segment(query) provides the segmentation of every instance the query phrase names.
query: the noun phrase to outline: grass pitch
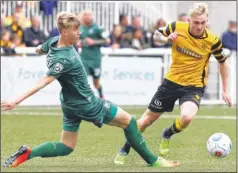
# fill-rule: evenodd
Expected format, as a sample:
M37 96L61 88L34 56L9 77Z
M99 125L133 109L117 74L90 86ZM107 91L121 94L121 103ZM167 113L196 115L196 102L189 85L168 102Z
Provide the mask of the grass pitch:
M155 168L147 167L145 162L141 159L137 153L132 150L126 161L126 165L122 166L114 165L113 161L118 151L125 141L123 130L105 125L100 129L96 127L91 123L83 122L81 124L78 143L75 151L68 156L53 158L34 158L16 168L1 168L3 172L132 172L223 172L236 172L237 163L236 156L236 119L233 118L236 116L236 109L222 106L201 106L200 110L196 118L193 122L191 126L182 133L174 136L171 142L171 149L169 154L166 158L181 161L181 166L177 168ZM31 148L47 141L59 141L61 130L62 117L60 108L53 108L49 107L45 108L20 107L15 110L4 113L2 111L1 122L1 164L23 144L28 144ZM206 148L206 142L209 136L217 132L222 132L227 134L231 138L233 146L231 154L228 157L221 159L214 158L208 155ZM174 119L171 115L178 115L179 111L176 107L173 113L164 115L142 134L146 138L147 146L157 155L161 134L164 128L168 127L172 123ZM137 115L136 118L140 117L146 108L144 107L122 107L132 114ZM208 119L209 117L214 119Z

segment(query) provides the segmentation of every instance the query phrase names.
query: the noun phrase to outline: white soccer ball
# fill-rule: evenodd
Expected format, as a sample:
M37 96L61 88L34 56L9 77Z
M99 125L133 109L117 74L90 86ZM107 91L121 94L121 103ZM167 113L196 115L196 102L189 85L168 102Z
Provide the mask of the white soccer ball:
M232 143L230 139L226 134L222 133L216 133L212 135L211 135L208 140L207 143L207 149L210 155L211 155L215 157L222 158L227 156L231 151L232 147Z

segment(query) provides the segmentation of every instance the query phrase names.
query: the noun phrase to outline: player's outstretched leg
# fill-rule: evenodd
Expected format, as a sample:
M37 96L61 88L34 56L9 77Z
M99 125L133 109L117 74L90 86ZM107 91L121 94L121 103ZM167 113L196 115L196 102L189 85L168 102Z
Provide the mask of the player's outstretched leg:
M184 130L191 122L193 118L196 114L198 110L198 106L194 103L190 101L186 101L188 102L185 102L180 106L181 114L180 116L176 118L172 125L163 131L161 141L159 148L159 154L163 156L168 154L169 152L169 146L171 139L172 136Z
M147 127L148 127L156 120L161 116L162 112L152 112L151 110L147 109L144 113L142 117L137 121L139 131L142 133L145 131ZM114 160L114 163L118 165L122 165L125 164L126 159L130 151L131 146L130 145L128 141L126 141L122 148L121 148L119 152L116 156Z
M3 165L5 167L16 167L20 164L26 161L27 159L28 161L28 158L31 152L31 149L26 145L22 145L24 146L21 146L18 150L7 159Z
M147 162L148 166L159 167L175 167L180 165L180 163L175 161L169 161L159 157L150 152L150 151L147 147L145 141L140 132L138 129L136 120L123 110L119 109L117 114L116 116L109 124L116 126L122 127L124 129L124 133L126 138L128 142L135 151Z
M77 138L78 134L77 132L67 131L63 130L62 133L61 138L61 142L47 142L40 145L32 149L26 145L21 146L16 153L12 154L5 162L2 166L9 167L16 167L21 164L30 159L37 157L50 157L65 156L70 154L74 149L77 142Z

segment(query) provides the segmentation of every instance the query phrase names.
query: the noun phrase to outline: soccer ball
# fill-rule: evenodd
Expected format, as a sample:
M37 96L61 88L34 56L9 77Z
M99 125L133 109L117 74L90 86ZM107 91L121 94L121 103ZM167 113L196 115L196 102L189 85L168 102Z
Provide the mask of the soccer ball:
M231 152L232 144L232 143L230 139L226 134L222 133L214 133L216 134L211 135L207 141L207 149L210 155L211 155L215 157L221 158L225 157Z

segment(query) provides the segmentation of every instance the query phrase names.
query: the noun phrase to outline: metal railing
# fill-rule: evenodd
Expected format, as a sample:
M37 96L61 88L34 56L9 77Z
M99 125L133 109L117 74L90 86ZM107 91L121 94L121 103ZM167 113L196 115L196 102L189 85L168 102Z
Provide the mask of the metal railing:
M95 2L87 1L57 1L57 7L53 11L53 16L45 16L43 12L40 9L40 1L22 1L24 14L26 18L29 18L34 15L42 17L40 28L48 35L49 33L56 25L55 17L58 12L63 11L70 11L76 14L85 9L90 8L94 13L94 18L96 23L103 27L108 31L112 31L113 24L119 23L119 14L122 13L127 14L129 18L130 23L132 16L140 16L142 20L142 24L145 29L149 29L154 25L156 20L161 17L169 18L164 12L166 7L168 3L175 4L175 2L146 2L148 3L131 1L127 2L123 1L124 2L114 1L116 2L110 1ZM17 4L17 1L1 1L1 16L3 17L12 15Z

